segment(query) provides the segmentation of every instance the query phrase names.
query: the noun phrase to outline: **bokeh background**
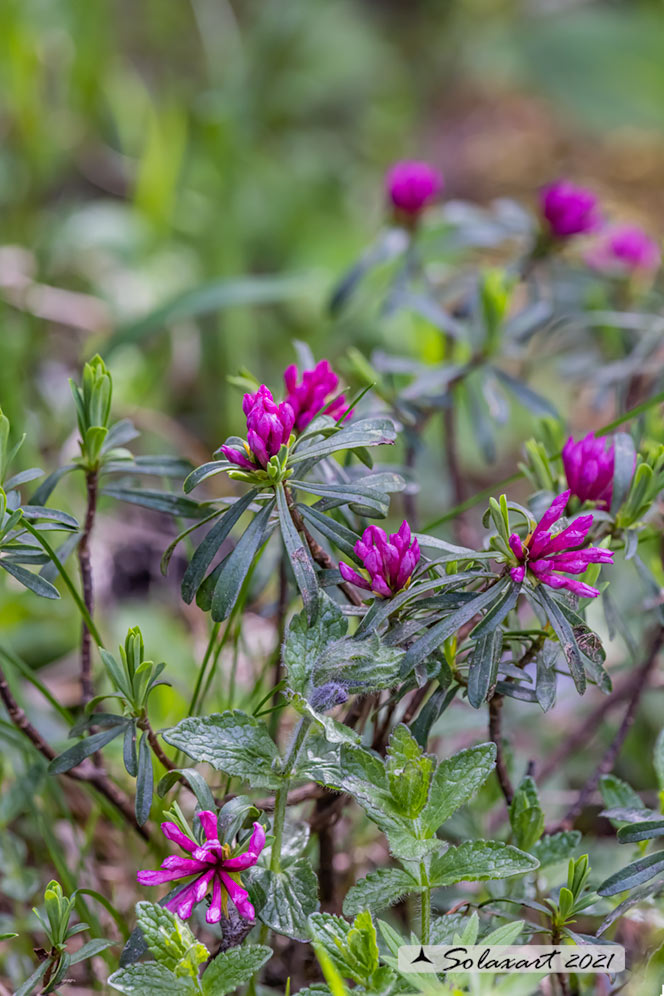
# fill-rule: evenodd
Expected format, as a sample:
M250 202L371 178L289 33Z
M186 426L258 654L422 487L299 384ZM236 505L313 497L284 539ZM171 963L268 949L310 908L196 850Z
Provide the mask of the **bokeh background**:
M447 196L485 203L507 195L533 205L538 186L561 174L594 187L608 208L660 235L664 217L664 9L658 0L145 0L0 0L0 404L18 432L28 433L21 465L52 469L77 451L68 380L99 349L114 373L116 417L130 416L142 431L142 452L170 451L201 463L241 421L238 391L226 379L246 367L275 388L297 338L344 370L349 345L368 353L385 342L380 322L358 310L332 320L324 305L337 278L372 240L384 219L382 172L397 158L427 158L444 171ZM161 696L163 723L183 709L193 670L207 639L206 619L179 601L176 578L160 579L158 561L175 528L160 517L102 502L94 548L99 614L111 647L138 621L153 657L168 660L175 687ZM8 588L0 601L1 638L41 673L61 702L73 701L78 622L65 598L54 604ZM63 821L49 837L49 869L33 868L16 836L2 834L1 914L21 918L52 873L86 875L85 855ZM122 865L122 844L108 841L108 860L96 885L127 911L136 897ZM621 773L638 784L653 784L652 772L643 770L643 745L660 723L657 698L645 705L646 731L628 744ZM237 674L240 688L250 677L250 660L271 648L273 633L258 614L250 620ZM438 337L419 327L411 336L391 329L390 345L420 358L435 359ZM46 833L54 798L46 792L25 802L36 833ZM0 800L0 828L7 828L21 811L14 794ZM83 498L73 483L56 503L80 515ZM30 952L17 947L7 961L12 978L30 964ZM466 708L457 721L469 743L483 735ZM514 436L506 470L512 469L526 430ZM503 475L499 466L472 480L478 488ZM557 726L553 717L543 750L554 749ZM229 702L222 671L218 705ZM428 510L440 511L431 488Z

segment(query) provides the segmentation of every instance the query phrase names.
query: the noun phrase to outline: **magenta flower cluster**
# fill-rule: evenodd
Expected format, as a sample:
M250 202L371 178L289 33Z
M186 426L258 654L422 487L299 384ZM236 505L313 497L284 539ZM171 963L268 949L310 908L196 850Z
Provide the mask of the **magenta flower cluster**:
M611 505L615 456L613 445L606 447L606 442L602 439L598 439L592 432L576 443L571 436L562 449L562 460L567 482L572 493L581 501L595 501L602 509L608 509Z
M349 417L352 413L347 406L345 396L341 394L332 398L338 387L339 379L327 360L321 360L313 369L303 371L302 380L298 384L298 370L296 365L290 365L284 372L284 381L287 393L285 402L290 405L294 413L296 431L303 431L316 416L322 412L338 420L343 416Z
M568 490L556 497L532 533L524 541L515 533L509 537L510 546L519 564L510 570L511 578L518 583L524 582L527 570L531 572L536 580L554 589L566 589L582 597L596 597L600 594L597 589L583 582L563 576L567 574L583 574L591 563L613 563L613 551L595 547L579 549L586 538L593 522L593 515L589 514L578 518L560 532L553 534L550 529L563 515L572 491Z
M639 227L634 225L618 225L609 227L602 233L598 243L589 250L585 257L587 263L595 269L608 274L618 276L628 276L633 273L646 273L653 272L659 268L661 260L661 253L658 244Z
M174 822L164 822L161 826L164 835L188 853L191 857L169 856L163 861L160 869L138 871L137 878L140 885L153 886L194 876L192 880L180 890L164 905L183 920L190 917L195 904L201 902L212 886L212 899L206 914L206 921L211 924L219 922L223 913L227 916L229 896L241 917L250 921L255 920L255 910L240 880L240 872L255 865L265 845L266 837L264 828L256 821L247 850L232 857L229 845L219 841L216 815L210 811L203 811L198 814L206 839L202 846L182 832Z
M596 229L600 222L597 198L592 192L567 180L559 180L542 189L540 193L540 206L541 212L548 225L551 235L557 239L565 239L575 235L587 233Z
M241 467L252 471L266 467L271 457L278 453L282 445L288 442L295 423L295 417L292 407L286 402L277 404L268 388L263 384L255 394L248 393L244 395L242 406L246 416L247 436L244 452L228 445L221 445L220 450L229 461Z
M420 551L417 539L412 539L409 524L404 520L397 533L388 536L382 528L372 525L365 529L361 539L354 545L354 551L368 574L368 578L364 577L344 562L340 562L339 569L343 578L361 588L375 593L383 597L390 597L407 586L420 558Z
M388 170L385 180L386 192L392 204L396 209L413 218L419 215L425 207L437 198L443 189L443 176L430 164L420 161L402 161L396 163Z

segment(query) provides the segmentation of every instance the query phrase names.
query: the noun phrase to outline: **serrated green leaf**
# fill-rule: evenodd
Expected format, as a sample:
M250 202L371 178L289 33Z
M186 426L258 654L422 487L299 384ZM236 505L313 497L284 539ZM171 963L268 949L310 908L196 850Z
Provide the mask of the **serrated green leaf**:
M509 811L510 825L511 823L514 844L523 850L532 851L533 846L542 835L544 828L544 814L541 808L535 783L531 776L526 776L516 789Z
M179 978L198 978L199 966L209 958L210 953L206 947L197 940L189 928L178 916L159 904L144 901L137 903L137 922L142 931L148 948L159 965L166 968Z
M407 895L419 889L419 884L408 872L397 868L382 868L371 873L354 885L346 895L343 905L344 915L354 916L365 910L371 911L377 911L393 905Z
M313 914L310 918L312 939L324 947L331 959L343 976L372 989L372 981L379 968L379 954L375 929L371 915L367 910L357 915L352 925L341 917L323 913Z
M400 811L409 818L417 817L427 802L430 781L434 767L434 759L424 753L405 725L401 724L394 729L388 744L386 762L386 771L390 792Z
M236 991L239 986L248 981L272 957L272 951L269 947L259 944L245 944L239 947L234 947L216 956L207 967L202 978L202 984L204 996L225 996Z
M299 858L293 863L277 872L267 868L256 868L251 878L249 890L260 920L276 932L301 941L309 940L309 916L318 910L318 880L313 868L307 858Z
M279 759L278 751L268 732L264 723L238 710L231 710L205 717L190 717L183 720L175 727L165 732L162 736L166 742L181 750L196 761L209 763L216 769L250 782L251 786L275 789L280 785L279 775L273 771L273 766Z
M479 841L465 841L457 847L451 847L442 855L434 857L431 863L429 877L431 886L439 887L451 885L461 881L479 881L505 878L535 870L538 866L537 859L513 846L493 841Z
M324 655L328 645L342 639L347 633L348 623L339 606L326 595L320 594L316 619L314 625L309 625L306 613L302 612L295 616L289 626L283 648L282 660L287 670L289 689L307 697L319 661Z
M151 962L141 964L135 964L115 972L108 978L108 983L113 989L135 996L192 996L199 991L192 979L178 978L164 966Z
M542 836L532 847L530 851L540 861L540 867L545 867L570 858L580 843L582 834L578 831L562 831L555 834Z
M430 834L435 834L439 827L462 805L470 800L489 776L495 765L496 749L495 744L487 743L460 751L450 758L440 762L432 778L429 800L420 817L422 824Z

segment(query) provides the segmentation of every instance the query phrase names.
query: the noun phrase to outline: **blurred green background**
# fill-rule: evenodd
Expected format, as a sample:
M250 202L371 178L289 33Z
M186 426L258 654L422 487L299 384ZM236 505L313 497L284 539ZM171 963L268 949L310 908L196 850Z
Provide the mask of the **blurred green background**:
M351 320L333 326L324 318L323 298L342 269L357 256L382 223L382 171L397 157L428 157L445 171L448 196L486 200L505 193L529 199L539 184L562 172L593 183L606 199L626 202L632 215L661 219L664 212L664 13L660 0L592 3L581 0L281 0L198 0L127 2L123 0L2 0L0 43L0 214L2 228L0 264L4 357L0 370L0 397L10 417L23 419L25 401L36 416L41 448L61 443L62 424L56 414L65 402L64 377L97 347L107 351L113 331L184 292L222 280L292 275L296 281L243 282L234 293L267 303L191 316L206 303L199 298L125 340L109 357L123 396L177 416L209 449L228 428L235 399L225 390L225 374L245 363L269 380L291 355L291 338L307 338L316 353L338 356L349 342L375 344L379 333ZM207 304L222 304L229 294L217 286Z

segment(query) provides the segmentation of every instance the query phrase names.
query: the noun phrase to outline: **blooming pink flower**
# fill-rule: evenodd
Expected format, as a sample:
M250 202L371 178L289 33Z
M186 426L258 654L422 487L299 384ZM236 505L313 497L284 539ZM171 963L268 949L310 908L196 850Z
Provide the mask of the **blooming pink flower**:
M443 191L443 178L439 171L426 162L418 161L402 161L396 163L388 170L385 180L386 191L394 207L408 215L415 217L432 201Z
M509 537L510 546L520 564L510 569L511 578L518 583L523 582L527 570L531 571L536 580L554 589L564 588L582 597L598 597L599 591L586 583L566 577L562 574L583 574L591 563L613 563L613 552L606 549L593 547L578 549L590 530L593 520L592 514L579 517L568 526L556 534L551 533L551 527L562 517L571 494L570 489L556 497L532 533L523 542L516 533Z
M192 856L184 858L176 855L169 856L163 861L160 869L138 871L137 881L142 885L151 886L186 878L193 878L164 905L184 920L191 916L194 905L202 900L212 885L212 900L205 917L208 923L220 922L222 911L227 915L229 895L241 917L248 920L255 920L255 911L247 892L241 885L239 873L256 864L257 860L265 845L266 837L264 828L256 821L247 850L232 857L229 844L219 842L216 815L210 811L203 811L198 814L206 839L205 843L200 845L181 831L174 822L165 822L160 825L165 836L176 843Z
M255 470L266 467L271 457L279 452L282 444L287 443L294 425L295 417L292 407L287 401L276 405L270 390L263 384L255 394L244 394L242 406L246 416L247 432L247 440L244 446L245 451L225 445L221 446L220 450L229 461L249 470Z
M583 439L577 442L570 436L562 450L562 461L570 491L582 501L596 501L600 507L608 509L611 503L614 466L614 445L607 448L604 440L596 438L593 433L588 433Z
M599 217L597 199L592 192L565 180L560 180L540 190L540 207L543 217L548 223L551 233L555 238L562 239L591 231L599 224Z
M295 364L290 365L284 372L284 380L287 392L286 401L292 408L295 418L295 428L301 432L321 411L337 420L342 416L352 414L346 404L345 396L341 394L329 400L338 387L339 379L327 360L321 360L314 368L303 372L301 382L297 384L298 370Z
M420 558L420 549L416 539L411 540L411 533L408 523L404 520L397 533L388 536L382 528L374 525L369 526L355 545L354 550L369 575L368 580L342 561L338 566L343 578L361 588L372 591L384 597L390 597L406 587Z
M653 272L659 268L661 260L660 246L636 225L622 225L608 228L601 235L599 242L585 256L586 262L592 267L603 272L620 276L626 276L635 272Z

